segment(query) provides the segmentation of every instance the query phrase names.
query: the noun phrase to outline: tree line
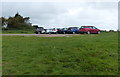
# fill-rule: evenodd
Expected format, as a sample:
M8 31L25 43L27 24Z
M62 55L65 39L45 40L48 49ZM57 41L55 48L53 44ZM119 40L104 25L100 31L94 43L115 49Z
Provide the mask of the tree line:
M10 17L12 16L8 17L10 18L0 17L0 21L2 21L2 25L1 23L2 27L2 29L5 30L27 30L25 29L29 30L27 29L33 29L32 24L33 23L30 23L29 19L30 21L30 17L25 17L21 16L18 12L17 14L14 15L16 16Z

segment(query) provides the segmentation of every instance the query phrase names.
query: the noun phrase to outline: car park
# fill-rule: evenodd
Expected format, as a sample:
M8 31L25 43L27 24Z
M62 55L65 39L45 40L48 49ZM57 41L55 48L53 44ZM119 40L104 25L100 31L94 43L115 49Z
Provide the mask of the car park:
M102 31L94 26L82 26L79 28L80 27L76 27L62 28L55 28L45 29L42 27L36 27L35 32L37 34L68 34L72 33L73 34L78 33L76 34L82 33L80 34L84 33L91 34L91 33L95 33L100 34L101 32Z
M79 27L70 27L67 29L67 33L71 33L74 34L78 32L79 31Z
M91 26L81 26L81 27L77 33L85 33L89 34L94 33L100 34L100 29L95 28L97 27Z

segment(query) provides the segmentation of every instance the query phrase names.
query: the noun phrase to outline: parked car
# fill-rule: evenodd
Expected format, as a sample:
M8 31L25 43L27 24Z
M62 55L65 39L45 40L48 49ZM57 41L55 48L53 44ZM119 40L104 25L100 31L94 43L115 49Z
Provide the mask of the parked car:
M35 31L36 34L41 34L45 33L45 31L43 27L37 27Z
M52 33L57 34L58 29L56 28L52 28L51 34Z
M61 28L63 29L58 29L58 33L61 34L66 34L67 32L67 28Z
M73 34L78 32L79 31L79 27L69 27L67 31L67 33L73 33Z
M45 32L47 34L56 34L58 30L56 29L58 28L54 28L50 29L46 29Z
M53 29L45 29L45 33L47 34L51 34L52 30Z
M91 26L81 26L81 27L78 32L79 33L85 33L89 34L94 33L100 34L100 29L95 28L97 27Z

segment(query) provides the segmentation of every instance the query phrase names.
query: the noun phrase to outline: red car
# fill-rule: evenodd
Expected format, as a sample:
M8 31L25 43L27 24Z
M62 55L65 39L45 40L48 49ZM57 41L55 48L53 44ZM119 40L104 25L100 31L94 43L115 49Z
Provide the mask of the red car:
M91 26L81 26L81 27L78 32L79 33L85 33L89 34L94 33L100 34L100 29L95 28L97 27Z

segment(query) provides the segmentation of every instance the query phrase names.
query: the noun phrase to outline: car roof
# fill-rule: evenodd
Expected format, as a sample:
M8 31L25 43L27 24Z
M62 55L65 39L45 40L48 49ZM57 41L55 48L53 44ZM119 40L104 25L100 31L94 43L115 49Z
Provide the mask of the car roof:
M68 27L71 28L79 28L77 27Z

